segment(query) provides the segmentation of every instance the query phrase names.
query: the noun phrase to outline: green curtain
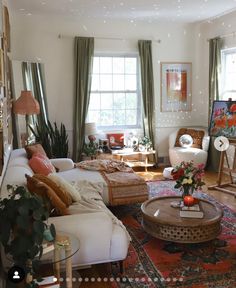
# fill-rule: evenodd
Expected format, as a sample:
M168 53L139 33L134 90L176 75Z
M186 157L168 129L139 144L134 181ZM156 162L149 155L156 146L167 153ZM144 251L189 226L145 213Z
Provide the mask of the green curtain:
M219 87L220 83L221 63L221 56L222 40L218 37L209 40L209 112L208 117L210 121L212 106L214 100L219 100ZM210 141L210 145L208 153L208 159L207 168L210 170L214 171L218 171L219 164L220 158L220 153L219 151L215 149L214 144L215 137L211 137Z
M47 102L45 85L45 81L43 69L43 64L41 63L23 62L22 63L23 84L25 90L31 90L33 95L38 102L39 102L40 108L40 114L36 115L33 115L29 116L29 123L33 126L37 123L40 125L44 125L44 123L47 123L48 119L48 109Z
M142 96L143 104L143 119L144 135L149 137L153 144L153 147L155 147L155 142L153 129L154 115L154 86L153 75L152 52L152 42L149 40L139 40L138 43L139 55L140 59L141 73Z
M75 44L74 48L75 52L75 90L74 113L73 140L73 157L74 161L80 161L81 159L83 149L85 134L85 122L87 115L90 97L91 81L92 68L93 64L94 46L94 38L88 37L75 37Z

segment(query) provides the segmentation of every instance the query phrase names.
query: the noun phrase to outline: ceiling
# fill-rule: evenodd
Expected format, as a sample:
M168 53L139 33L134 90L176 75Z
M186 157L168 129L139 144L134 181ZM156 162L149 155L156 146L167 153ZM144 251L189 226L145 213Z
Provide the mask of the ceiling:
M132 23L139 21L149 21L147 22L166 21L181 22L185 23L202 21L211 19L220 16L236 9L236 0L9 0L9 4L11 11L24 15L30 16L35 15L63 16L72 18L70 19L89 18L96 18L104 22L114 19L128 21Z

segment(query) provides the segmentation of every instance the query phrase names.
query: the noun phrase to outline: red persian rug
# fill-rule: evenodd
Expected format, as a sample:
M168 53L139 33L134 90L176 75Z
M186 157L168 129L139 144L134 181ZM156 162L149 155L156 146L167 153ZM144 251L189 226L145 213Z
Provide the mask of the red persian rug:
M110 286L115 288L119 287L123 288L134 287L142 288L153 287L173 287L196 288L231 288L236 287L236 212L232 210L228 207L219 203L214 199L206 194L201 193L197 193L197 196L208 200L220 205L224 212L224 216L222 220L222 234L215 240L199 244L180 244L161 240L154 238L146 233L141 226L141 217L140 204L115 207L111 208L112 212L122 221L131 235L132 239L127 258L124 262L125 271L121 278L119 275L113 275L114 279ZM174 189L174 181L157 181L148 183L150 197L173 195L178 195L178 191Z

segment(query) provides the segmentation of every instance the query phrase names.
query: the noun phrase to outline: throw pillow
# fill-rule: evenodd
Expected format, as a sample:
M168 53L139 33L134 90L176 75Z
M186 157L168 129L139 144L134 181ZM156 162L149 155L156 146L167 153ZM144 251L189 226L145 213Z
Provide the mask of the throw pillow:
M25 146L25 148L27 155L28 159L32 159L30 158L34 155L32 154L39 153L43 155L47 156L46 153L41 144L37 143L35 144L33 144Z
M66 191L70 194L71 197L74 202L78 202L82 199L81 198L79 191L74 187L67 181L63 178L59 176L55 173L53 173L48 175L48 178L55 182L60 188Z
M206 133L202 130L199 130L187 128L180 128L177 134L175 145L175 147L181 147L179 140L182 135L186 134L190 135L193 139L193 145L192 143L191 147L196 148L202 149L202 144L203 138L205 134Z
M27 187L31 194L34 194L43 198L43 200L50 213L54 207L58 215L69 215L69 213L66 206L63 202L49 186L35 178L27 175L25 175L27 180Z
M49 159L45 155L37 153L35 153L31 159L30 159L28 163L31 168L34 172L35 173L43 174L43 175L47 176L48 174L56 172L55 168L54 167L51 163Z
M51 179L44 175L40 174L34 174L36 175L32 176L40 181L41 181L47 185L52 189L54 190L56 194L62 201L66 206L67 207L71 205L72 204L72 200L71 196L67 191L57 184Z

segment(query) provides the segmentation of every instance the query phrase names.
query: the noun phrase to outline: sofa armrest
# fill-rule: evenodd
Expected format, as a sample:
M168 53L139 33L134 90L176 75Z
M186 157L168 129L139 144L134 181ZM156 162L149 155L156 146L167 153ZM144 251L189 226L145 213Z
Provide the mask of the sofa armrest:
M57 169L59 169L58 173L59 172L70 170L74 168L74 161L73 163L72 159L68 158L58 158L56 159L50 159L51 162L53 166Z
M210 136L204 136L203 139L202 144L202 148L204 151L208 152L210 140Z

